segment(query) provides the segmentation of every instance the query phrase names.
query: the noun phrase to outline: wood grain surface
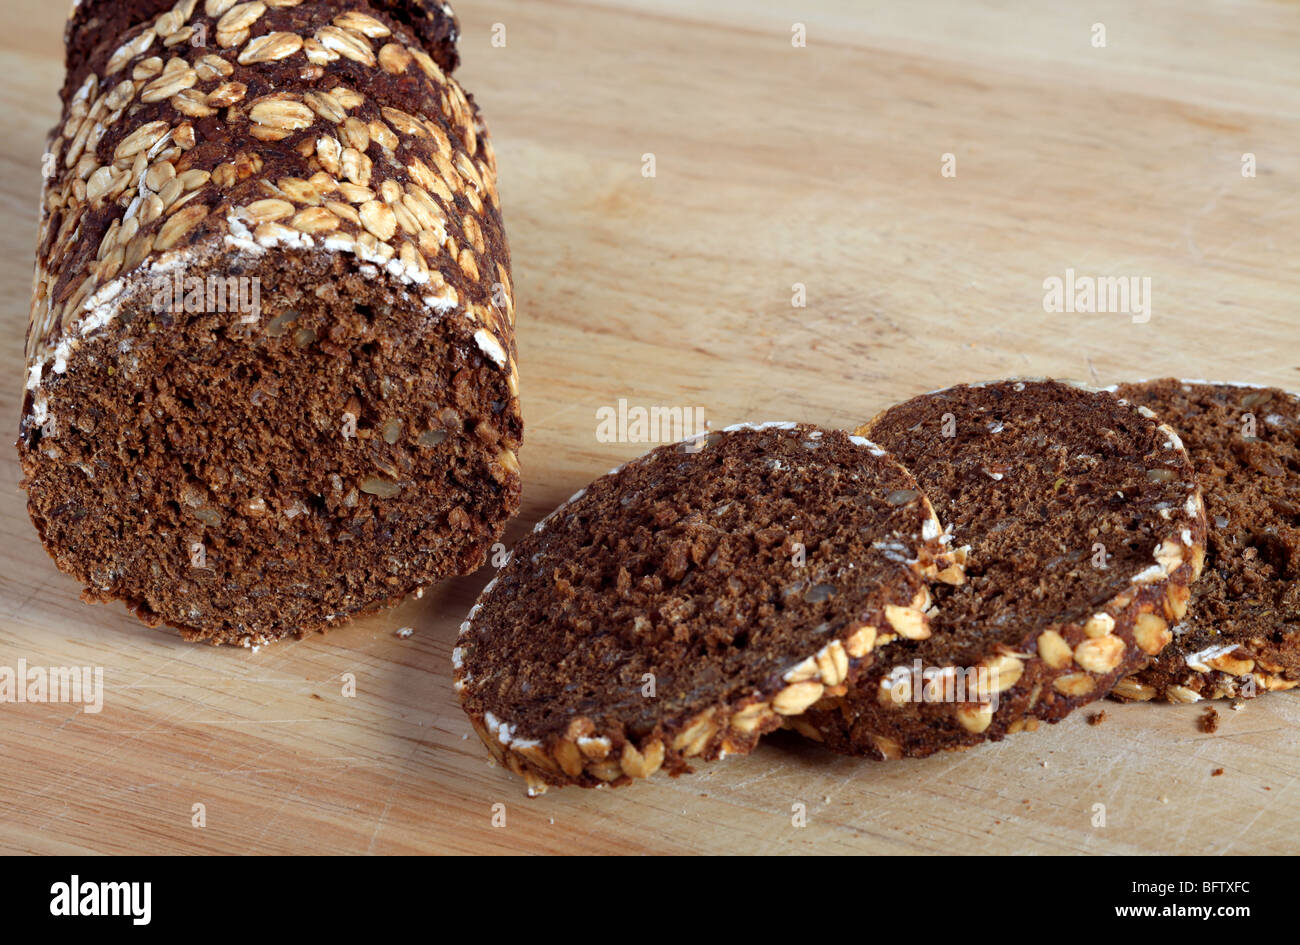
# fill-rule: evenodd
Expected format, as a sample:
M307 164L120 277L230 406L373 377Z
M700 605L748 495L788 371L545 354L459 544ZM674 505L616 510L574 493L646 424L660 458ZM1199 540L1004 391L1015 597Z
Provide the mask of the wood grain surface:
M854 425L889 403L949 383L1022 373L1105 382L1170 374L1300 387L1300 21L1294 4L1253 0L1058 3L693 0L461 0L463 81L485 109L499 153L502 198L513 245L526 428L524 509L508 541L596 475L647 447L597 438L597 410L618 404L698 407L714 427L752 418ZM1217 734L1198 731L1199 706L1106 705L1102 725L1078 716L965 754L881 765L830 756L794 737L774 736L754 754L615 791L562 790L528 801L518 780L489 764L451 692L449 658L457 627L491 570L436 587L421 599L331 633L249 652L187 645L169 631L147 631L116 606L87 606L45 555L28 522L14 450L0 454L0 665L102 666L103 711L67 704L0 704L0 849L13 852L434 853L556 852L935 853L1276 853L1300 851L1300 694L1267 695L1223 714ZM16 431L41 157L62 71L62 5L41 0L8 0L0 33L0 198L4 327L0 416ZM1044 279L1078 275L1150 277L1152 317L1044 312ZM945 153L956 157L956 177L941 174ZM1094 23L1105 25L1106 47L1093 46ZM1245 153L1255 155L1257 175L1242 176ZM806 27L806 47L792 45L796 22Z

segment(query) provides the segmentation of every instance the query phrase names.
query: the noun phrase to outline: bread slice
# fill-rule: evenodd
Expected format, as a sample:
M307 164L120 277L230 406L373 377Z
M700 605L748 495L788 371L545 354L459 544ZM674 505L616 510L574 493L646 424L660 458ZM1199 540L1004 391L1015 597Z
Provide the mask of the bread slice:
M525 778L532 795L551 785L618 786L661 770L682 774L692 758L708 760L750 751L762 735L829 692L841 692L878 647L897 639L927 635L928 579L942 566L948 579L959 579L959 568L943 560L940 525L912 476L883 451L861 437L785 423L735 427L659 448L597 480L535 526L471 610L454 653L455 685L474 728L497 760Z
M1300 686L1300 396L1274 388L1169 379L1121 385L1118 394L1153 410L1180 432L1195 465L1206 503L1209 529L1205 576L1194 586L1188 614L1174 630L1174 641L1148 667L1121 681L1111 695L1130 702L1160 699L1176 702L1243 696Z
M828 696L793 725L837 751L879 758L928 755L938 750L962 748L1062 718L1077 707L1104 696L1117 681L1156 654L1171 640L1170 624L1181 618L1204 555L1206 527L1203 505L1189 458L1177 435L1147 411L1107 393L1056 381L1026 379L953 387L894 406L857 431L880 442L912 471L959 545L969 547L965 584L937 586L930 634L893 644L844 696Z

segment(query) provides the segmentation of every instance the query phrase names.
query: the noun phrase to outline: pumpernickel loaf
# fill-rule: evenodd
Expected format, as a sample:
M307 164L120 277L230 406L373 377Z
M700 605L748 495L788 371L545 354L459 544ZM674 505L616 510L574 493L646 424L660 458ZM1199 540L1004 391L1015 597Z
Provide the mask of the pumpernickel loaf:
M1117 394L1151 409L1178 430L1188 448L1204 493L1210 529L1204 576L1194 585L1188 613L1174 629L1174 641L1146 668L1119 682L1111 695L1135 702L1157 698L1180 703L1300 687L1300 397L1275 388L1169 379L1120 385Z
M841 692L878 648L927 634L928 580L942 568L948 580L960 580L959 567L947 560L939 524L912 476L872 443L846 434L791 424L736 427L660 448L597 480L542 521L518 545L464 622L454 655L456 687L473 726L497 760L524 777L534 795L550 785L615 786L662 771L687 772L689 761L751 751L760 737L828 692Z
M1170 624L1182 617L1205 550L1206 516L1191 465L1177 435L1148 411L1109 394L1051 380L1025 380L960 386L919 397L885 411L858 431L891 451L913 474L960 546L968 548L965 583L936 585L930 634L893 644L842 696L828 696L807 712L795 727L840 752L886 758L927 755L937 750L965 747L1050 721L1105 695L1115 682L1159 652L1171 639Z
M171 623L189 638L248 645L310 630L388 604L435 579L475 569L518 505L521 436L509 254L498 205L493 152L476 105L446 70L454 66L455 21L446 7L409 0L183 0L173 5L86 0L75 9L68 28L70 90L49 147L27 355L28 376L18 444L32 519L56 564L85 584L89 600L123 599L146 623Z

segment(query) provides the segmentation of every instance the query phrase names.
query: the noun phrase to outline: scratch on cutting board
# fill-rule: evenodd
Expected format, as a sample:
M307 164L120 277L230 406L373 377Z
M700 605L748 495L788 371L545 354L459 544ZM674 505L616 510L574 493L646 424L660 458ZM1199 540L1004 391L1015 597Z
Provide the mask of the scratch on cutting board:
M300 777L296 780L292 789L288 794L283 796L272 812L270 817L266 819L256 837L253 845L259 844L273 825L278 821L281 813L289 802L296 799L299 791L306 779ZM319 783L313 778L313 784Z
M173 721L187 711L207 705L211 700L221 696L221 692L208 692L208 698L189 705L178 701L172 712L163 712L152 723L138 730L120 729L115 732L117 739L103 751L68 772L54 788L45 792L43 799L51 802L59 800L65 792L74 788L79 782L78 777L89 768L98 767L103 760L113 757L129 744ZM141 684L158 676L168 667L193 655L189 649L183 649L167 659L157 667L139 676L133 681L122 686L113 687L114 691L133 689L140 691L156 691ZM139 710L144 714L150 714L167 700L142 705ZM206 724L220 724L214 720ZM48 820L42 829L49 826ZM194 724L205 724L200 721Z
M1107 764L1099 778L1103 785L1107 784L1115 770L1119 768L1121 773L1110 786L1109 792L1105 794L1103 803L1112 803L1118 792L1124 789L1124 783L1123 773L1129 767L1129 758L1136 753L1130 751L1121 755L1107 754L1106 758ZM1105 835L1100 834L1097 828L1091 828L1084 836L1083 849L1091 849L1095 843L1110 843L1102 839ZM1086 812L1080 812L1081 817Z
M1259 729L1255 729L1228 733L1218 732L1215 733L1215 740L1239 738L1244 737L1251 737L1259 735L1266 735L1291 731L1286 727L1280 726L1275 728ZM1206 742L1212 745L1212 739Z
M391 807L392 799L399 787L404 784L409 773L410 763L414 757L426 743L422 740L417 742L403 760L390 786L384 801L384 805L376 821L366 848L367 855L372 852L377 838Z
M256 719L246 719L224 720L215 719L207 720L186 720L187 724L202 725L261 725L307 723L336 723L340 720L333 718L283 719L272 719L258 718Z
M290 794L284 797L271 816L258 834L257 841L261 840L267 832L279 819L281 813L290 800L295 799L301 787L309 781L314 786L325 786L351 770L353 766L346 765L333 772L331 776L323 780L319 779L319 771L314 772L313 778L300 778L295 784Z
M825 797L831 802L838 798L843 790L852 782L859 782L861 779L861 771L849 770L843 775L837 778L832 785L825 790Z
M1183 233L1188 249L1192 254L1197 262L1204 260L1204 253L1196 243L1194 234L1198 224L1214 210L1220 197L1227 192L1227 186L1220 186L1202 208L1188 215L1187 222L1184 226Z
M1279 799L1296 783L1297 777L1293 774L1282 789L1269 799L1268 803L1261 807L1256 813L1232 838L1228 840L1219 852L1219 856L1230 852L1237 842L1246 835L1258 820L1266 813L1276 807Z
M530 421L536 429L546 429L552 421L556 418L574 410L578 409L579 404L572 404L562 408L539 419Z
M26 606L38 597L42 595L44 591L52 586L52 582L50 578L46 578L41 580L36 589L21 601L11 612L9 616L16 619L21 615Z
M247 766L256 763L272 752L279 752L281 748L280 744L268 742L265 748L250 759L241 757L239 764L224 773L233 775L244 773L250 773L254 770ZM188 771L194 772L198 764L198 759L194 759ZM210 752L208 758L215 760L215 755Z
M122 740L118 737L101 752L71 770L61 779L62 783L45 792L42 800L52 801L60 799L64 791L70 790L78 783L77 779L80 774L93 766L97 768L99 762L116 754L129 743L171 721L191 707L178 701L172 713L160 715L152 724L134 733L122 732L117 734L129 736ZM181 659L179 654L165 661L158 669L162 669ZM141 712L150 712L164 700L159 703L143 706ZM49 825L48 820L40 829L46 829ZM210 697L215 697L218 693L212 693Z

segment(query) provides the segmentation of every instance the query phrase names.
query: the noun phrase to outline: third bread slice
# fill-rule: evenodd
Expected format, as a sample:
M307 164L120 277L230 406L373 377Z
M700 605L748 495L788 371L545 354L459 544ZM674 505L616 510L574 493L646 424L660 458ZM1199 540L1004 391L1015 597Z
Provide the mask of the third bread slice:
M1136 702L1159 698L1175 702L1253 695L1261 691L1290 689L1300 685L1300 397L1275 388L1166 379L1119 386L1118 395L1152 409L1182 435L1196 468L1205 499L1210 530L1205 573L1194 588L1187 616L1174 630L1175 640L1147 668L1120 682L1111 695Z

